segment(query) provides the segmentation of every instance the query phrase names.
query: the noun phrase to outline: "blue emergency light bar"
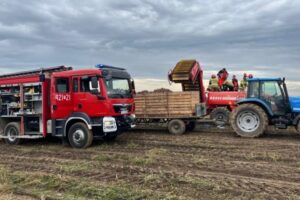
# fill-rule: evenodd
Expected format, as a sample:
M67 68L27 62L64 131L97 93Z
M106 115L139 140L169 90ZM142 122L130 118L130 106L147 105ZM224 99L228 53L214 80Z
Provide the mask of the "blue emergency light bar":
M126 70L123 68L115 67L103 64L98 64L94 67L101 69L109 69L122 70Z

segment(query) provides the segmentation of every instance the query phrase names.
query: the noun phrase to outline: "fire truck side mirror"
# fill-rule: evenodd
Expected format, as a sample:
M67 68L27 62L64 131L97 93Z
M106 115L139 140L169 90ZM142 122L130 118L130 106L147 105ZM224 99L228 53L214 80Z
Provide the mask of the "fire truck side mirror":
M45 73L44 75L43 73L39 75L40 82L44 82L45 80Z

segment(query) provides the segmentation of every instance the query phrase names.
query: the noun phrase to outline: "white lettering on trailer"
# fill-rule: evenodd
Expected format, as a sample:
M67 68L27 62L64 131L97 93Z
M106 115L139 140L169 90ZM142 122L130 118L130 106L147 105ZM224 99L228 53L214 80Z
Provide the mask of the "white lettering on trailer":
M55 97L56 100L59 101L70 101L71 100L71 96L68 94L56 94Z

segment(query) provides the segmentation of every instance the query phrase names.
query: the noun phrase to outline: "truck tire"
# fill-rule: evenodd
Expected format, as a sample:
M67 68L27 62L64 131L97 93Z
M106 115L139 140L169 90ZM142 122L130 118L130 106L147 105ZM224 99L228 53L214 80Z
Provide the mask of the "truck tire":
M225 107L216 107L218 108L214 108L210 114L210 119L215 120L216 125L219 126L224 126L229 124L230 115L230 111Z
M21 144L22 141L21 138L17 138L16 136L20 136L20 124L16 122L12 122L8 123L5 127L4 131L4 135L8 137L4 139L6 144L15 145Z
M252 138L258 137L262 135L265 131L269 123L267 114L266 113L262 108L254 104L243 104L239 106L232 112L232 114L230 119L230 123L233 129L236 133L238 136Z
M168 129L170 133L176 135L180 135L184 134L186 130L186 126L184 122L185 121L183 121L179 119L175 119L171 120L168 124Z
M85 123L79 122L77 122L71 126L68 132L68 138L70 145L74 148L85 148L89 147L92 143L93 139L93 134L91 130L89 130Z

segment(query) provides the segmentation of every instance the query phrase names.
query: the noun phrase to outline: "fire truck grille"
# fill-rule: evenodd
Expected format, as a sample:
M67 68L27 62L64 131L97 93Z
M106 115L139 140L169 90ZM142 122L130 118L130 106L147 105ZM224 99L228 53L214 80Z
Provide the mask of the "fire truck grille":
M132 108L132 105L130 104L116 104L112 107L114 107L114 111L117 113L125 114L129 112L131 112Z

